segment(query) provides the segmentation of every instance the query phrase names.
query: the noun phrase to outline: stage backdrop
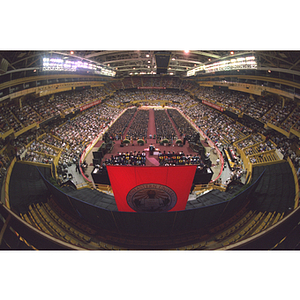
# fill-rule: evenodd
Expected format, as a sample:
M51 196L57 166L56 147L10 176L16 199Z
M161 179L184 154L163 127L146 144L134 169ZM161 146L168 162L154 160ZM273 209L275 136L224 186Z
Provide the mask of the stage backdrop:
M119 211L132 212L160 212L184 210L188 199L197 166L193 165L185 166L106 166L117 206Z

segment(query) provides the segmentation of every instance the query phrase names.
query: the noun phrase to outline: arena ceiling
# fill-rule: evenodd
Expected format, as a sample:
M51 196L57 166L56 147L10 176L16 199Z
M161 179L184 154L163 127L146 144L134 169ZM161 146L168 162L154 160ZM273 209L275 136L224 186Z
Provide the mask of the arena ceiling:
M166 73L182 77L186 76L188 70L223 59L247 54L251 54L255 55L257 63L257 68L263 70L269 70L282 71L294 74L300 74L300 51L217 51L199 50L181 51L139 50L135 51L131 50L110 51L106 50L96 51L81 51L0 51L0 75L12 71L31 68L42 68L43 57L66 57L83 61L95 63L116 71L116 77L120 77L137 74Z

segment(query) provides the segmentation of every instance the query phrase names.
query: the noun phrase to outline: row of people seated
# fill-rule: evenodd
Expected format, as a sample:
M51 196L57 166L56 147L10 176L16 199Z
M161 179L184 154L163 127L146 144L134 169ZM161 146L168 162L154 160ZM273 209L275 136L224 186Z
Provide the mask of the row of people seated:
M120 103L124 103L138 101L152 101L156 100L163 101L169 101L184 104L182 103L187 103L193 99L188 92L179 90L170 90L166 89L152 90L153 89L147 90L148 89L142 90L125 90L121 89L116 91L114 95L114 99L116 99Z
M129 77L115 81L110 84L116 89L128 89L140 87L164 87L178 89L184 89L185 85L185 80L183 80L177 77Z
M163 151L162 153L160 152L158 156L159 163L161 166L174 165L199 165L200 167L204 167L204 163L199 155L195 155L189 154L185 155L184 152L180 151L179 152Z
M146 155L145 151L129 151L131 152L126 152L120 153L117 155L113 155L112 154L110 158L107 158L102 161L102 167L109 165L117 165L136 166L145 166L146 164Z

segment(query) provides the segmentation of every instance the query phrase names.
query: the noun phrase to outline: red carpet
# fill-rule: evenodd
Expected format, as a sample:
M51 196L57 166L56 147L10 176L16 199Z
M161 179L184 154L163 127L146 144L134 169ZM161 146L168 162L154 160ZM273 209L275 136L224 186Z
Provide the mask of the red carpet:
M149 152L146 152L146 165L148 165L150 164L154 166L159 166L158 156L150 156ZM147 163L147 160L149 162L148 164Z
M149 138L150 135L154 136L154 133L156 136L155 116L154 118L154 109L150 109L149 111L149 115L148 128L147 137Z
M124 147L121 147L121 140L114 141L114 146L111 152L105 155L103 159L109 158L113 155L117 155L120 153L132 152L137 151L143 152L144 149L148 149L150 144L152 144L162 152L164 151L168 152L168 151L177 153L178 152L182 152L185 154L196 155L197 153L192 151L188 143L187 143L181 147L175 145L175 140L172 146L162 146L156 143L156 139L150 139L149 136L150 134L154 135L156 132L154 113L154 109L150 109L149 112L148 133L148 137L146 141L144 146L138 146L135 140L134 143ZM146 151L146 165L153 166L158 166L159 164L157 156L153 156L149 157L149 153ZM175 126L174 122L172 120L169 115L168 115L177 133L179 133ZM94 147L101 147L96 145L101 142L102 143L103 141L99 141ZM130 125L129 125L125 133L127 132ZM133 118L130 123L133 121L134 117Z

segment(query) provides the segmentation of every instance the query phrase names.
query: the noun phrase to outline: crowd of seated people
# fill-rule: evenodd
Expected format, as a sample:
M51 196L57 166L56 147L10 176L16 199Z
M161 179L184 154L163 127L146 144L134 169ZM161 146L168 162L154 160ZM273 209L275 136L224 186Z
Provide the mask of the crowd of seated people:
M131 140L146 139L147 139L147 135L149 118L149 110L145 110L141 109L142 110L138 110L126 134L126 137Z
M140 101L144 101L146 98L144 92L144 90L120 90L116 92L114 96L121 102L125 102Z
M255 153L252 148L253 147L250 147L244 150L245 153L248 157L248 155L252 155L256 153L257 152L263 152L273 150L277 149L276 148L275 143L274 145L270 140L263 142L262 142L257 146L255 147L256 149Z
M196 129L180 114L177 110L173 109L168 109L167 111L174 123L182 138L183 135L187 140L190 140L196 133Z
M238 147L241 149L251 146L254 144L256 144L260 142L263 142L264 137L259 134L252 134L250 137L243 140L237 143Z
M272 108L272 109L262 116L261 120L265 123L269 123L268 122L279 127L280 127L280 125L296 107L296 104L291 101L290 101L286 103L285 104L283 108L281 102L277 102Z
M240 133L243 133L243 138L252 133L253 133L249 139L249 145L245 139L240 146L244 148L252 144L260 142L258 149L261 152L272 150L275 148L284 155L284 160L289 156L297 171L299 169L298 177L300 181L300 158L292 149L293 141L277 131L263 128L253 122L242 120L239 121L246 124L240 124L234 121L225 115L209 107L200 103L196 106L193 106L191 110L187 109L183 110L186 115L195 120L196 125L215 143L218 148L222 149L227 143L231 144L239 139L238 137L242 137ZM267 138L263 143L260 135L254 133L259 132ZM251 157L251 162L253 163L257 162L256 157ZM247 155L251 155L250 151ZM253 141L253 136L255 137Z
M286 117L285 121L279 126L283 129L288 132L289 132L291 128L292 128L297 131L300 131L300 106L297 106L290 116L287 119Z
M64 149L67 145L65 141L61 140L60 140L49 133L47 133L38 140L40 141L47 144L51 145L58 148Z
M2 132L5 132L11 129L14 129L15 133L23 128L21 123L18 120L13 114L10 109L13 105L14 104L9 104L11 105L2 105L0 108L0 128Z
M73 111L77 108L93 100L103 98L107 95L103 87L97 87L92 89L88 89L81 91L71 91L59 93L38 98L31 97L29 96L20 103L15 103L5 102L0 108L0 132L6 132L12 128L16 133L23 128L28 126L36 122L38 123L56 116Z
M78 150L73 151L73 149L69 147L69 144L64 140L60 140L56 137L50 134L51 133L47 133L38 140L46 144L62 149L59 160L58 164L61 165L65 164L67 165L76 164L80 157L80 151Z
M107 100L106 99L105 104L111 107L119 107L120 105L120 103L117 98L111 98Z
M246 105L245 110L241 111L244 113L255 119L260 120L263 115L267 113L278 100L271 96L266 96L264 97L254 97L249 99L249 103L246 103Z
M141 95L151 97L157 95L165 95L165 99L180 99L176 105L200 127L208 136L214 142L219 146L225 143L232 143L254 132L255 124L243 125L208 107L191 99L187 101L184 94L180 97L180 93L163 90L149 90L132 92L120 90L111 100L114 107L119 103L118 93L129 101L133 99L141 99ZM236 97L233 91L223 93L211 88L203 88L190 81L170 79L167 83L169 87L174 83L173 87L179 87L186 90L197 91L196 96L200 99L207 99L240 109L254 118L260 118L265 123L269 121L274 124L282 127L287 131L291 128L299 129L299 109L291 102L286 102L283 108L281 101L268 97L243 97L239 91ZM51 118L63 111L90 101L97 97L104 97L119 87L124 88L124 83L119 85L110 83L98 89L98 96L91 94L92 90L81 91L78 95L74 90L71 94L73 98L59 94L25 101L22 110L13 104L0 106L0 131L5 132L11 128L17 131L41 118ZM89 117L84 117L85 113L76 120L75 124L67 122L60 130L53 129L52 133L70 145L73 153L81 153L84 145L94 137L103 127L94 126L93 119L98 123L97 112ZM292 149L292 140L276 133L268 136L277 146L277 150L283 154L285 158L290 157L298 171L299 165L299 158ZM18 139L26 135L23 134L13 141L22 155L25 146L29 142ZM159 79L149 78L150 86L161 86L166 81ZM111 112L107 106L102 114L112 115L107 121L112 120L117 114L114 108ZM148 81L143 79L126 81L128 85L134 83L137 87L140 81L146 87ZM262 141L260 150L268 149L273 146ZM120 126L112 136L121 136L120 131L127 126ZM107 124L104 117L101 122L102 125ZM88 98L81 99L86 94ZM103 103L99 107L104 108ZM80 144L74 141L78 139ZM265 135L265 131L260 131Z
M94 100L105 97L105 93L102 88L96 87L96 88L77 91L64 92L53 95L49 95L42 97L38 99L30 99L28 102L31 107L45 120L51 118L60 114L65 113L72 111L81 106Z
M146 88L142 90L119 90L114 94L114 98L120 103L125 103L129 102L138 101L142 103L148 103L155 100L164 101L174 102L182 105L184 103L189 103L192 99L188 92L180 90L156 89L152 90L152 89L147 90Z
M22 103L22 107L12 106L11 109L13 113L18 119L23 126L26 127L32 124L32 123L39 122L42 120L41 116L32 109L30 105L26 104L26 102L24 103Z
M229 117L215 110L214 109L199 102L197 105L187 109L184 109L183 112L192 119L193 119L195 124L219 147L232 143L244 137L252 132L252 130L246 126L242 124L238 123Z
M111 121L115 119L117 115L120 111L106 106L107 105L101 105L92 108L84 112L76 118L69 120L61 126L56 127L52 130L52 134L59 138L64 143L68 144L69 148L63 148L63 152L61 153L60 162L70 162L74 163L80 156L87 144L94 140L101 130L103 130Z
M180 151L175 153L173 150L173 152L169 151L168 152L164 151L162 153L160 152L158 156L160 166L166 166L187 165L198 165L203 168L205 166L200 156L197 155L187 154L185 156L184 152Z
M137 108L135 107L126 110L109 128L107 132L107 133L111 140L121 140L123 137L124 131L125 131L137 110Z
M154 110L154 114L156 130L156 135L157 139L163 139L165 138L170 140L174 140L176 137L176 133L174 128L168 116L165 111L166 110Z
M28 151L35 152L37 152L41 154L49 155L53 156L57 156L59 151L56 149L50 146L34 140L30 145L28 148Z
M0 120L0 129L3 133L11 128L17 131L33 123L53 117L65 112L71 111L83 104L99 98L103 98L115 91L115 98L117 103L137 100L140 101L149 101L157 99L169 101L178 101L181 106L184 102L189 104L192 100L187 91L193 91L198 98L220 103L223 107L234 111L238 110L256 119L261 119L264 123L269 122L278 126L284 121L283 128L287 131L298 122L297 113L293 114L296 120L285 120L293 111L295 105L287 100L283 109L281 101L271 96L259 97L236 91L204 87L200 86L194 82L173 77L157 78L153 77L137 78L134 77L107 83L103 86L79 91L73 91L58 93L53 96L47 96L36 99L30 99L24 102L22 108L12 104L10 109L7 104L2 108ZM181 91L177 90L125 90L128 88L135 88L139 86L163 87L181 89Z
M51 164L53 164L52 163L54 159L52 156L43 154L40 154L33 151L27 151L25 155L23 160L36 163Z
M282 107L282 101L275 97L269 95L261 97L247 95L246 93L231 90L227 91L204 87L198 87L197 90L196 95L198 99L205 100L215 103L217 103L223 107L234 112L241 112L246 114L253 118L260 120L265 123L269 122L277 126L281 127L280 124L286 120L286 124L283 124L283 128L288 132L294 123L291 120L287 118L293 111L296 107L295 103L291 101L286 101L284 107ZM295 118L297 115L295 113ZM295 123L299 120L297 119Z
M146 155L144 151L129 151L131 152L126 152L120 153L117 155L111 155L111 157L106 159L102 160L102 167L104 167L108 165L117 165L136 166L142 166L146 165Z
M56 148L62 149L58 164L69 163L76 163L80 157L80 156L86 145L94 139L100 132L104 128L113 120L114 120L120 111L104 105L93 107L74 118L66 121L62 119L57 122L51 127L47 126L44 133L42 130L35 130L35 133L26 132L26 133L13 140L14 147L16 148L16 155L18 159L34 162L45 163L52 163L53 157L57 156L59 151ZM29 147L26 146L33 140Z

